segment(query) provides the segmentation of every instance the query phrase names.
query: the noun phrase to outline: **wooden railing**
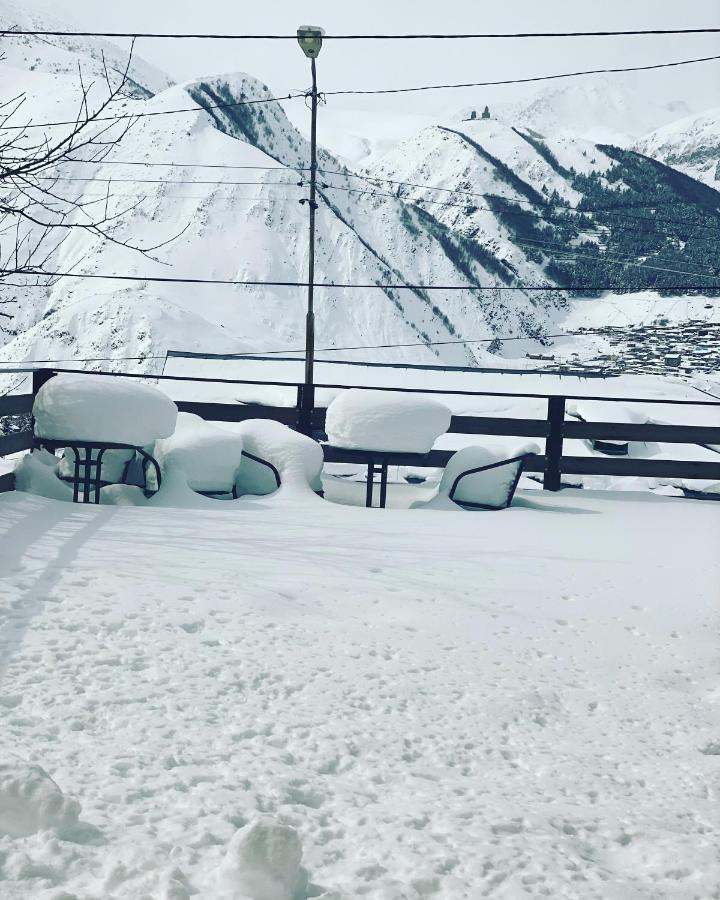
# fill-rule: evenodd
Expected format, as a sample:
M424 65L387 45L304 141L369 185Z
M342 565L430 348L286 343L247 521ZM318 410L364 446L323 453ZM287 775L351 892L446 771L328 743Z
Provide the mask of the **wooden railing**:
M573 439L653 442L720 446L720 401L704 400L661 400L644 398L533 394L405 388L381 388L369 386L365 389L427 394L544 399L547 403L547 414L544 420L473 415L452 416L449 433L472 435L496 435L544 439L544 453L532 455L525 466L528 471L543 474L544 489L555 491L560 489L562 475L601 475L720 480L720 452L717 461L643 459L629 456L569 456L563 454L564 439ZM591 400L607 403L610 417L613 404L618 402L670 406L704 406L717 408L719 426L708 426L620 423L610 420L601 422L565 421L566 400ZM178 410L194 413L207 420L236 422L252 418L269 418L294 427L298 417L298 407L283 407L249 403L215 403L195 401L177 401ZM61 369L35 369L33 373L33 393L0 398L0 417L30 413L35 394L41 385ZM294 387L300 392L299 383L233 379L192 378L188 376L151 376L156 380ZM0 456L27 450L32 446L32 431L27 431L0 436ZM425 457L429 467L444 467L454 450L433 450ZM325 447L326 462L348 462L341 449ZM316 408L313 415L313 426L318 433L324 430L326 409ZM0 491L12 490L12 475L0 476ZM343 389L350 385L318 384L318 388ZM149 378L145 375L108 372L103 374ZM417 465L417 457L408 457L408 464Z
M8 416L26 415L31 413L35 394L27 393L18 395L12 395L0 398L0 418ZM24 451L30 449L32 445L32 430L25 430L4 435L0 434L0 457ZM14 478L11 472L0 476L0 492L5 492L14 489Z

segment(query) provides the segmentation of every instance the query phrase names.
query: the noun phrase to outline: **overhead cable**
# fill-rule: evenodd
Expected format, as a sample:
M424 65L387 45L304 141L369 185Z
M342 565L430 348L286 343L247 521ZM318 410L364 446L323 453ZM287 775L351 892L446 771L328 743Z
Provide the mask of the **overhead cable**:
M356 34L323 34L323 41L342 40L445 40L500 39L565 38L667 35L720 33L720 28L704 27L700 28L613 30L549 32L444 33ZM161 32L77 31L66 31L19 29L0 30L0 36L91 37L116 38L191 39L226 40L297 40L297 33L267 33L263 34L198 32L194 33Z
M488 284L444 285L396 283L344 283L314 282L313 287L320 289L405 290L424 291L501 291L505 292L520 291L538 291L555 292L576 291L595 292L607 290L613 290L613 286L571 285L562 286L550 284L538 285L534 284L514 285ZM37 270L33 272L23 273L33 277L86 279L116 280L132 282L202 284L308 288L308 281L217 279L193 277L129 275L100 273L80 273ZM697 286L689 285L671 286L661 285L661 290L684 292L709 290L709 285ZM638 287L634 290L658 290L656 284L645 287Z
M345 90L323 91L323 96L393 94L467 88L497 86L540 82L582 76L643 71L684 66L693 64L720 60L720 55L711 56L638 66L602 68L539 76L479 82L438 84L397 88L375 89L351 89Z

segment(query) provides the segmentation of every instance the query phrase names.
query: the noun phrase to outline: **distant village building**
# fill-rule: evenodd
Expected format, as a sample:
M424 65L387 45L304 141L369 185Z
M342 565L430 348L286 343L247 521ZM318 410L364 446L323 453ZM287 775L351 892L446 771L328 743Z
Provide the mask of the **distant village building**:
M469 114L468 118L463 121L470 121L477 120L478 116L476 111L478 110L472 109ZM481 115L481 119L490 119L491 115L488 106L486 105Z

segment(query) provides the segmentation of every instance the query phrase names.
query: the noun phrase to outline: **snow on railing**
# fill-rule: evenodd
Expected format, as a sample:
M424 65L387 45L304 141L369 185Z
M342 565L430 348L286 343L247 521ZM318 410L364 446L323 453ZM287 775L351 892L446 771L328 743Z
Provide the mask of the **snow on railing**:
M479 415L453 415L448 433L469 435L492 435L545 438L544 454L533 454L526 462L524 470L543 474L543 488L554 491L560 489L562 475L598 475L720 480L720 454L717 461L636 458L629 456L563 456L564 439L582 439L596 441L627 441L693 444L705 447L720 445L720 427L708 426L600 421L566 421L565 414L567 400L579 400L612 403L661 404L665 406L720 407L720 401L707 399L696 400L467 390L335 384L322 383L315 388L337 390L350 389L471 397L495 397L545 400L548 405L546 418L514 418ZM283 407L254 403L222 403L194 401L176 401L179 411L194 413L209 421L242 421L253 418L268 418L296 427L302 394L302 384L298 382L251 379L237 379L113 372L86 373L168 381L288 387L297 389L297 406ZM0 397L0 421L9 416L29 416L35 395L45 381L58 373L79 370L36 368L22 368L11 372L33 372L33 393ZM0 435L0 457L31 449L33 442L32 427ZM436 450L426 455L428 467L444 467L455 450ZM326 409L315 408L312 423L316 437L324 431ZM341 448L326 448L326 462L346 462ZM0 491L12 490L12 474L0 475ZM407 464L418 465L415 455Z

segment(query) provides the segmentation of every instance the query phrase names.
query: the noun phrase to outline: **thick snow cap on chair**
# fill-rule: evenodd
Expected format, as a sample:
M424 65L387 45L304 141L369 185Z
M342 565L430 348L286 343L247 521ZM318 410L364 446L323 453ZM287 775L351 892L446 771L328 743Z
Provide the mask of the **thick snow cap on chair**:
M59 374L50 379L38 392L33 407L36 436L54 440L71 439L82 441L121 443L142 446L172 434L176 425L177 407L167 396L152 386L118 377L89 374Z
M455 453L449 461L444 471L439 487L439 496L448 496L456 480L463 472L476 468L498 464L494 467L466 476L459 483L453 499L457 503L462 504L463 502L491 507L503 507L510 501L510 493L514 487L520 462L505 462L539 450L538 445L532 442L518 443L509 443L502 449L490 450L480 446L468 446Z
M191 413L179 413L175 432L168 438L156 441L153 453L164 474L171 465L185 473L189 487L195 491L228 492L232 490L236 473L241 464L243 445L241 437L216 426Z
M323 452L321 446L307 436L297 433L281 423L270 420L253 419L225 426L241 436L244 449L275 467L279 471L281 483L285 489L309 489L313 491L322 490L321 474L323 465ZM268 468L245 458L240 467L236 482L238 494L254 494L261 495L274 492L277 488L275 477Z
M326 419L326 429L330 443L339 447L394 452L425 453L430 451L436 439L449 428L451 417L451 410L435 400L421 396L351 389L341 394L328 407Z

